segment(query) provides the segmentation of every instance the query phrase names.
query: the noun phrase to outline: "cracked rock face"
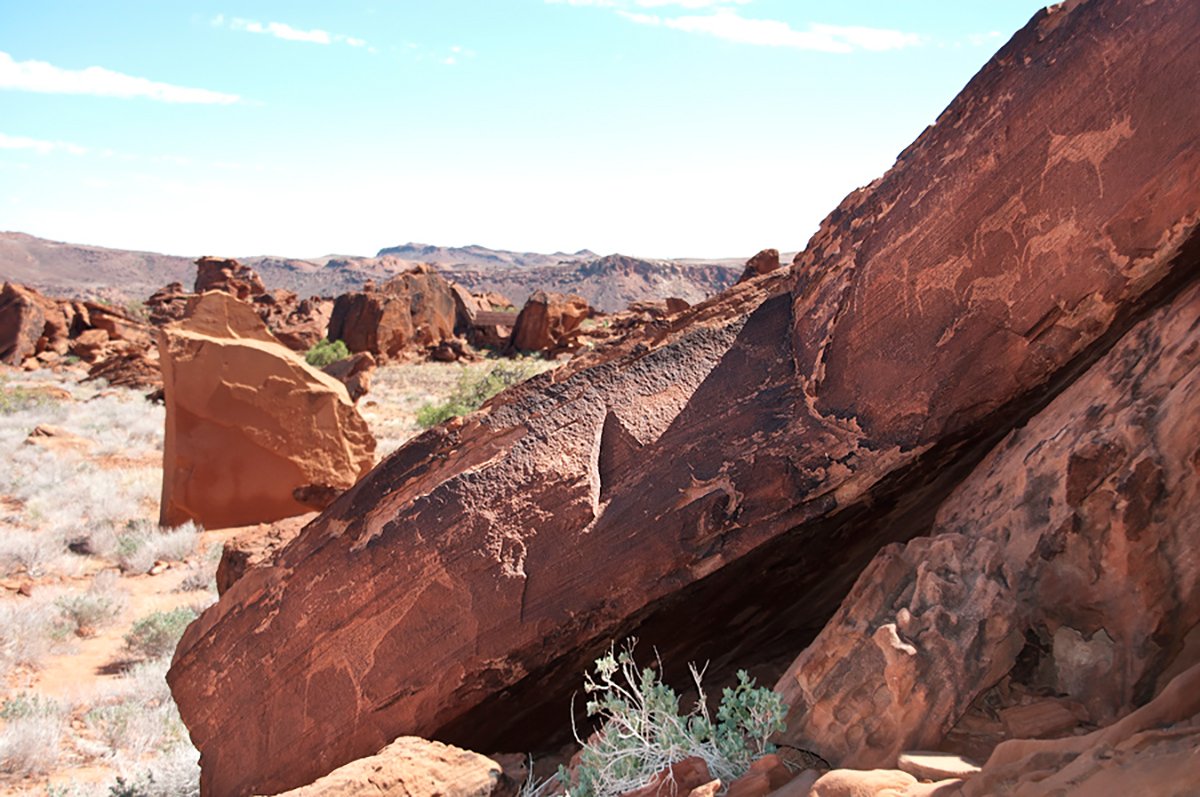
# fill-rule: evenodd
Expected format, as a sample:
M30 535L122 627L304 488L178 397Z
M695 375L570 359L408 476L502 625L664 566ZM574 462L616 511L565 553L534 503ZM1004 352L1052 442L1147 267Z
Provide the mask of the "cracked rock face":
M376 442L339 381L310 367L272 336L250 305L226 293L215 291L194 298L187 317L158 331L166 409L161 523L173 526L191 520L211 529L267 522L311 511L293 496L298 488L346 489L371 468Z
M901 750L936 747L973 700L1011 670L1031 639L1024 685L1079 702L1091 723L1106 724L1146 702L1200 617L1200 474L1200 285L1193 285L1170 305L1136 326L1106 355L1024 427L1007 436L941 506L933 535L883 549L867 568L837 614L776 686L791 707L787 741L850 767L892 766Z
M1069 11L1041 12L1009 42L882 179L848 197L794 262L502 394L478 413L434 428L396 452L316 519L267 566L250 571L188 630L168 678L202 759L204 794L236 795L290 789L410 733L481 749L535 749L569 727L568 706L586 665L615 638L634 632L682 673L687 661L708 661L713 686L741 666L776 677L821 627L881 546L929 532L938 506L998 440L1036 411L1197 270L1195 230L1200 201L1200 104L1164 101L1161 95L1200 96L1200 8L1189 2L1092 1ZM910 645L899 622L870 642L900 662Z

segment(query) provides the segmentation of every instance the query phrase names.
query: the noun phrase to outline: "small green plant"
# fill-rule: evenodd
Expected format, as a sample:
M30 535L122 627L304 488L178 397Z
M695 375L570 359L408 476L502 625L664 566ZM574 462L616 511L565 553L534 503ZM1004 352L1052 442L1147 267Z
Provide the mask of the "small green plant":
M193 608L185 606L169 611L156 611L134 623L130 630L124 637L125 646L130 653L138 658L151 659L160 658L173 652L186 628L199 615Z
M724 689L715 723L710 716L701 684L702 674L693 664L690 668L698 694L694 708L681 715L678 694L661 682L653 669L636 667L632 642L619 655L612 651L595 662L595 676L585 675L588 715L601 719L600 733L583 746L575 785L564 767L557 774L573 797L612 797L645 785L655 774L693 755L704 759L712 776L727 784L744 774L754 760L775 750L768 737L785 728L786 707L779 694L765 688L757 688L745 671L738 671L738 686Z
M29 718L56 714L59 710L59 704L53 698L34 692L26 692L22 691L5 700L0 706L0 720L10 724L18 720Z
M117 776L114 783L110 785L107 797L149 797L150 790L153 786L153 777L147 772L143 777L137 780L127 781L121 776Z
M344 341L340 340L330 342L327 338L323 338L306 353L305 358L307 363L316 368L322 368L336 361L347 358L351 354Z
M474 373L464 370L455 387L443 402L427 403L418 409L416 421L421 427L427 429L452 417L465 415L476 410L490 398L505 389L526 380L543 370L535 361L517 360L505 363L498 363L486 372Z

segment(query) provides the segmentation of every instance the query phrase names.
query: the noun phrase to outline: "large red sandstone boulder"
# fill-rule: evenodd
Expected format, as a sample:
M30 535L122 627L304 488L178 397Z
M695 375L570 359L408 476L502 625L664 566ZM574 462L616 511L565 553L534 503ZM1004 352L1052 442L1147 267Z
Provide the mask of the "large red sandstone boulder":
M529 298L513 323L509 347L519 351L530 351L549 352L561 344L566 343L568 339L593 312L585 300L573 294L565 295L536 291Z
M168 679L202 760L204 794L237 795L299 786L331 765L369 754L399 734L416 733L483 749L529 749L550 743L585 667L617 637L634 632L657 648L668 667L707 660L713 684L742 666L780 673L823 624L881 546L929 532L940 503L1000 438L1031 415L1168 294L1200 272L1196 229L1200 213L1200 104L1163 102L1160 97L1200 95L1199 5L1185 2L1114 0L1039 13L984 69L882 179L845 199L789 269L779 269L501 394L478 412L433 428L396 452L304 529L273 561L238 580L183 636Z
M1090 723L1107 724L1146 701L1200 616L1200 524L1200 354L1200 285L1195 285L1138 326L1028 424L1005 438L939 509L934 535L884 549L863 573L841 609L776 686L791 707L786 740L848 767L893 766L901 749L935 748L976 697L1008 675L1034 693L1055 695L1080 705ZM1074 728L1079 720L1059 703L1045 703L1061 720L1032 717L1025 724L1032 730Z
M306 352L326 337L334 300L317 297L299 300L293 291L277 290L254 297L254 306L260 317L278 339L292 351Z
M261 279L252 268L236 260L205 256L195 261L197 268L197 277L192 291L196 294L214 290L226 292L243 301L250 301L253 296L266 293L266 289Z
M302 514L311 510L292 495L296 489L346 489L370 469L376 443L340 382L312 368L274 339L249 305L221 292L211 292L195 299L186 319L169 325L158 332L167 413L161 522L172 527L190 519L210 529L246 525Z
M398 359L424 348L436 347L441 341L453 338L456 319L456 304L450 284L430 266L420 265L390 280L377 290L345 294L336 299L329 322L328 335L330 340L343 340L352 352L369 352L381 360Z
M0 362L18 366L26 359L46 349L66 351L65 343L68 326L67 321L56 302L43 296L35 290L6 282L0 293Z

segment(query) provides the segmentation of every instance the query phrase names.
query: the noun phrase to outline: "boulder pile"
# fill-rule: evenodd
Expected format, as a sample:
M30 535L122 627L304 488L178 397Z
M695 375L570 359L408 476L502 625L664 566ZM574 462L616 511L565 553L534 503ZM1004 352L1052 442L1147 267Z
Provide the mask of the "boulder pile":
M766 272L503 393L477 412L435 427L392 454L259 567L248 569L182 638L168 680L202 759L204 795L239 795L292 789L410 734L484 750L551 750L571 738L565 710L586 666L624 635L654 644L672 682L688 661L708 662L708 683L728 684L739 667L778 683L792 703L784 738L840 767L895 769L903 752L960 744L1012 763L1015 736L1067 734L1047 756L1029 748L1025 768L1070 779L1071 759L1136 779L1136 751L1157 743L1187 777L1193 729L1106 724L1148 709L1157 690L1187 665L1199 614L1196 400L1200 345L1200 105L1161 98L1200 95L1200 5L1179 0L1094 0L1044 9L1010 40L882 178L846 197L790 266ZM909 776L888 781L898 794L935 793ZM840 774L811 794L860 793ZM1198 710L1166 687L1184 724Z

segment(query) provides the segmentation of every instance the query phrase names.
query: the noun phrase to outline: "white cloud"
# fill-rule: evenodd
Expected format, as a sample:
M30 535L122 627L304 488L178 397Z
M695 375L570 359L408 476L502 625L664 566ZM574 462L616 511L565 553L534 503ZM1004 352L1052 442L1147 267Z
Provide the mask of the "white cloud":
M920 35L891 30L852 26L810 24L807 31L795 30L783 21L743 18L730 8L718 8L714 14L661 19L657 16L620 12L622 16L641 24L662 25L685 32L708 34L734 42L768 46L782 46L808 50L843 53L859 49L880 51L920 45L924 42ZM696 3L701 0L684 0Z
M968 39L972 45L979 46L984 44L991 40L998 38L1001 35L999 31L992 31L986 34L972 34L968 36Z
M669 5L678 5L684 8L691 9L705 8L717 5L727 5L731 3L740 5L752 2L752 0L635 0L636 4L641 7L657 7Z
M96 66L80 70L63 69L45 62L33 61L15 62L9 54L0 52L0 88L44 93L75 94L124 98L143 97L154 100L173 103L230 104L240 100L240 96L202 89L182 87L127 75Z
M230 20L229 27L234 30L265 34L286 40L325 44L333 42L343 43L355 47L363 47L367 44L365 40L342 34L331 34L321 29L304 30L293 27L285 23L273 22L265 24L255 21L235 17ZM212 22L216 25L221 25L224 19L219 14Z
M0 149L32 149L42 154L46 154L55 150L60 149L77 156L86 154L87 149L76 144L68 142L57 141L53 142L20 136L9 136L0 132Z

